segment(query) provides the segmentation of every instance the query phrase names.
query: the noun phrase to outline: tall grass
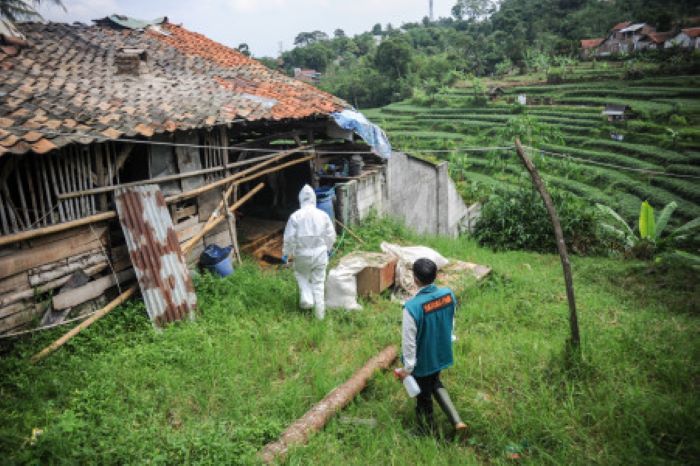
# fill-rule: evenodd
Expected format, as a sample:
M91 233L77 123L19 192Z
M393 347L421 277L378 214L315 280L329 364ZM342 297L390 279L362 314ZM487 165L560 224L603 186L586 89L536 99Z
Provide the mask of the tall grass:
M519 252L493 253L466 239L419 238L393 223L374 221L357 231L371 250L384 240L431 245L447 256L489 265L494 275L480 286L467 278L456 282L460 304L456 325L455 364L443 377L459 410L471 427L471 439L463 443L450 438L446 418L438 416L444 437L416 437L413 404L388 372L374 376L367 389L304 447L292 450L287 464L509 464L508 452L520 448L526 461L536 464L584 464L691 463L700 455L700 395L696 388L700 370L695 362L699 354L698 283L665 271L640 274L633 263L574 257L573 264L583 340L583 365L571 367L562 353L568 330L566 302L558 257ZM69 463L98 464L254 464L256 451L385 345L400 342L400 306L382 295L365 302L360 312L331 311L323 323L297 308L296 286L290 271L262 271L248 263L226 280L204 275L196 282L200 308L196 321L172 325L159 334L152 330L141 303L124 306L92 326L39 366L28 366L25 358L61 333L54 331L24 339L5 349L0 362L0 456L5 464ZM354 239L347 238L345 252L358 246ZM44 430L32 441L33 428Z

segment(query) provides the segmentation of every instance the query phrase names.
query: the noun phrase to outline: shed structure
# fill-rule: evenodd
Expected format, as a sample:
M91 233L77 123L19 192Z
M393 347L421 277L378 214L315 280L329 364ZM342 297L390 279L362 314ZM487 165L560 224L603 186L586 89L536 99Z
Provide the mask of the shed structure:
M179 243L197 242L185 259L192 268L206 244L230 245L236 231L243 251L267 253L265 248L279 236L290 213L298 207L297 194L303 185L337 186L336 211L346 222L361 220L373 210L403 219L419 231L455 235L465 209L443 167L424 170L422 161L398 153L387 160L335 123L332 115L351 107L344 101L303 82L273 71L243 54L162 18L147 22L113 14L92 24L22 23L0 28L0 281L0 334L14 333L33 326L56 323L91 312L127 286L136 275L116 209L115 194L126 188L157 184ZM397 196L412 198L418 192L404 193L401 187L419 183L431 192L428 214L415 218L414 202L397 202ZM239 199L247 200L232 218L199 236L221 204L225 193L231 206ZM363 170L351 177L344 169L355 154L364 157ZM437 215L436 199L451 200ZM427 172L425 179L415 179L414 168Z

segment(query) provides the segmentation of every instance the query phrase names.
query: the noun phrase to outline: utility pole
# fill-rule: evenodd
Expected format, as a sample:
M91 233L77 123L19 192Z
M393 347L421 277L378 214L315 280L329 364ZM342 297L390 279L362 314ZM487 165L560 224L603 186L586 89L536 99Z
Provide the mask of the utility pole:
M433 4L433 0L429 0L429 18L432 23L434 20L434 13Z

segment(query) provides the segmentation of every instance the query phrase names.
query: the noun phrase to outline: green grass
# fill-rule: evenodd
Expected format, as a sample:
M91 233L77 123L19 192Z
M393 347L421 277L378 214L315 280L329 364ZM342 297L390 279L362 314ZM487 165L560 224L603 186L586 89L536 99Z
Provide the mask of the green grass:
M414 436L413 403L388 372L375 375L366 390L303 447L292 449L287 464L513 464L506 454L511 445L525 445L524 462L531 464L689 464L700 456L700 394L697 390L700 333L697 282L665 271L643 272L635 262L576 257L572 259L583 346L583 363L572 367L562 351L568 334L567 306L558 256L519 252L494 253L466 240L419 238L387 223L374 223L357 231L373 250L384 239L430 245L446 255L492 266L493 277L480 286L465 278L457 288L461 305L456 320L455 366L444 373L443 380L472 431L470 442ZM199 303L198 320L171 326L159 334L151 328L141 303L121 307L82 333L39 366L28 365L27 357L62 333L58 330L23 339L4 353L0 363L0 456L5 464L253 464L255 452L386 345L400 342L400 306L384 296L370 300L360 312L329 311L325 322L314 321L309 312L298 311L295 284L291 272L262 272L249 263L227 279L204 278L197 281ZM29 438L34 427L44 430L33 445ZM437 413L442 428L449 432L444 415ZM361 422L367 419L377 421L374 427Z

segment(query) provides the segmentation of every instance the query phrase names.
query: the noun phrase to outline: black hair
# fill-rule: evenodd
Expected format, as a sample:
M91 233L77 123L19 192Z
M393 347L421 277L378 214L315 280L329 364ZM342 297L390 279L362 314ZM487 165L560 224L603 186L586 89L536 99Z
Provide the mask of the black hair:
M420 258L414 262L412 269L415 277L420 283L424 285L428 285L433 283L436 277L437 273L437 267L435 263L431 260L426 258Z

